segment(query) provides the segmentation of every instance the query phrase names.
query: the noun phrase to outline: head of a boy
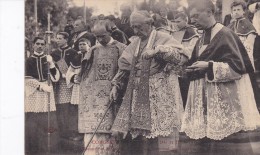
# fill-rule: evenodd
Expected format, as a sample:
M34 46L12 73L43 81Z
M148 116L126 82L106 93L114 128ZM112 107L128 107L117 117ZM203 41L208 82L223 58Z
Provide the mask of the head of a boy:
M244 16L244 15L246 8L246 3L242 0L237 0L233 2L232 1L231 8L231 12L232 18L237 19L238 19Z

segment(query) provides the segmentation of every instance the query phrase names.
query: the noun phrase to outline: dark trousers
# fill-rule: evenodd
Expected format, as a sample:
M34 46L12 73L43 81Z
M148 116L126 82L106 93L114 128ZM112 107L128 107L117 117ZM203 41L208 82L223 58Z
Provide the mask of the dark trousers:
M256 78L256 74L254 73L249 73L250 81L251 79L252 88L253 90L256 103L258 109L260 109L260 98L259 93L260 95L260 89L258 85L257 79ZM260 78L259 76L258 78Z
M58 123L61 136L65 138L67 138L73 136L77 133L78 133L78 105L74 105L69 103L65 103L63 104L56 104L57 114Z
M25 149L26 155L34 155L38 153L46 153L48 150L48 130L50 134L49 136L50 140L50 146L49 150L51 151L56 149L58 146L58 141L59 137L58 134L58 130L56 114L55 112L50 112L50 125L48 129L48 114L47 112L35 113L30 112L25 114Z
M184 77L180 77L178 78L179 82L180 90L183 103L184 108L185 108L187 100L188 93L190 81L189 82L188 78Z

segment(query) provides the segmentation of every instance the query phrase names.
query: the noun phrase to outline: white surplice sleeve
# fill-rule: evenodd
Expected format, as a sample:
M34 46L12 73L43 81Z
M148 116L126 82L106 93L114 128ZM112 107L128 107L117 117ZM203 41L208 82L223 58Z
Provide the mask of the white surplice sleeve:
M229 63L217 62L210 62L209 66L209 70L207 74L206 73L206 78L208 82L225 82L237 80L241 78L243 76L240 74L235 72L228 64Z

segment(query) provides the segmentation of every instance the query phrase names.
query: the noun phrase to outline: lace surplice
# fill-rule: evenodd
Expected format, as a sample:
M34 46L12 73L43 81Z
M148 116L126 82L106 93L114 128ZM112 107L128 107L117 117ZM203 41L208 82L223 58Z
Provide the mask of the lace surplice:
M43 91L40 91L37 89L41 83L43 83L47 85L47 81L45 82L39 82L38 80L34 79L25 79L25 112L33 112L37 113L42 112L48 112L48 93ZM54 96L53 90L50 94L50 111L56 111Z
M241 41L245 47L246 49L251 62L255 70L254 61L253 53L254 51L254 41L256 40L254 40L256 36L254 35L253 37L243 36L239 36L239 37Z
M194 139L198 139L206 137L216 140L220 140L228 136L241 130L251 130L256 129L257 125L260 125L260 117L256 107L256 105L252 88L248 74L241 75L236 73L229 67L227 63L213 62L213 71L214 78L210 81L207 76L204 78L193 81L191 81L189 89L189 93L181 130L185 132L188 136Z

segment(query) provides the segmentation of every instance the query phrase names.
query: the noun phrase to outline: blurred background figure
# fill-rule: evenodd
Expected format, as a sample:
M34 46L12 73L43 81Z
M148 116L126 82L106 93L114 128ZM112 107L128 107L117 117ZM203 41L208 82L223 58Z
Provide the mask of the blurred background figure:
M115 21L115 17L112 15L110 15L104 18L107 20L107 21L110 27L109 29L108 27L109 32L111 28L111 37L116 40L126 45L127 45L131 42L128 39L127 35L124 32L117 28L117 27L114 22Z
M92 28L94 26L95 22L99 20L98 16L92 15L90 19L90 27Z
M67 20L67 23L64 29L65 32L69 34L69 39L73 33L73 29L74 29L73 25L74 21L70 16Z
M98 17L99 20L104 20L105 19L105 15L104 14L100 14Z
M256 30L251 22L245 17L246 3L242 0L236 0L232 2L230 7L231 9L231 15L233 19L229 26L228 27L234 31L237 34L244 45L247 51L251 62L254 68L254 61L253 54L255 38L257 33Z
M78 45L78 41L82 38L86 38L87 37L85 36L90 34L90 27L87 25L86 25L84 21L80 19L77 19L74 23L74 32L71 38L71 39L68 44L70 45L68 46L70 46L77 51L79 51Z
M127 36L129 38L133 36L134 34L134 32L130 25L130 16L132 12L132 9L130 4L126 3L125 3L120 6L121 16L120 21L117 23L115 23L120 30L124 32Z
M25 59L29 58L31 55L31 51L30 53L31 49L30 42L28 38L26 36L25 38Z
M154 22L153 26L157 29L155 30L162 31L168 31L167 22L166 20L162 18L159 14L155 14L151 17L153 17Z

